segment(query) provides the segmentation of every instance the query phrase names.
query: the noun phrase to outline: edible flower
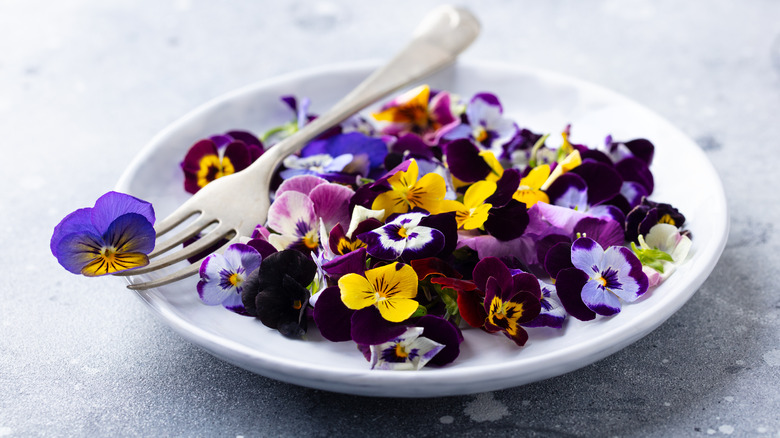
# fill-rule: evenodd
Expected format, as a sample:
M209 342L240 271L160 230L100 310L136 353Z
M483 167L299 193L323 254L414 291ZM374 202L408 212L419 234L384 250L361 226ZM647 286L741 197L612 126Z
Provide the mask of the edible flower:
M358 239L366 244L367 252L372 256L384 260L394 260L399 259L407 261L436 255L445 246L445 237L442 232L434 228L421 225L421 221L426 218L427 214L415 212L398 215L383 226L359 235Z
M250 278L243 290L241 297L248 314L256 317L266 326L277 330L284 336L292 338L300 338L306 333L307 327L306 308L311 294L306 287L314 280L317 270L315 262L301 252L294 250L285 250L271 254L262 261L257 275Z
M421 85L402 94L383 107L379 112L372 114L375 120L389 123L382 130L383 134L398 136L408 133L418 134L428 145L436 145L441 137L461 122L452 112L450 106L450 95L446 92L438 92L432 98L430 88L426 85Z
M454 200L447 200L443 201L443 210L455 211L455 215L459 229L472 230L482 227L485 222L488 218L488 212L494 206L485 201L494 194L497 186L495 182L482 180L472 184L465 192L462 203Z
M68 215L55 227L50 243L51 252L62 266L70 272L91 277L114 273L144 266L149 263L148 254L153 250L155 242L155 232L153 226L155 219L154 210L150 203L126 194L111 191L105 194L96 201L94 207L79 209Z
M634 302L648 290L648 279L639 260L627 247L610 246L606 250L591 238L581 237L571 245L571 262L574 267L561 270L556 277L556 284L559 297L567 311L573 316L585 320L592 319L597 314L609 317L621 311L621 301ZM581 308L583 304L590 312Z
M641 246L637 247L632 241L632 248L639 258L643 265L643 271L648 275L650 286L655 286L663 281L676 270L676 267L685 261L692 246L691 238L680 232L673 224L659 223L652 227L646 235L637 237Z
M410 327L401 335L382 344L370 346L370 357L371 369L390 370L419 370L444 348L443 345L421 336L425 330L421 327Z
M250 133L242 131L232 131L222 135L218 135L198 141L190 148L181 164L185 176L184 187L186 191L193 194L209 183L221 177L240 171L247 167L259 157L264 151L262 142Z
M503 146L512 140L517 134L519 129L516 123L503 115L503 108L498 98L493 93L477 93L469 102L465 111L466 123L462 123L444 136L449 139L469 138L483 148L488 149L500 156L503 151Z
M394 263L365 271L365 276L352 273L341 277L338 282L342 301L350 309L357 310L372 306L377 308L384 319L393 322L400 322L409 318L418 309L418 303L414 299L417 295L418 277L411 265Z
M207 305L222 305L227 309L240 314L246 314L241 296L247 279L254 271L260 267L262 257L256 249L246 244L237 243L231 245L225 250L224 254L214 253L205 258L201 264L199 272L200 280L197 285L198 294L202 302Z
M548 196L541 188L550 175L550 166L546 164L532 168L528 174L520 180L519 186L513 196L514 199L525 204L528 209L538 202L549 203L550 201Z
M416 160L411 159L406 171L400 170L386 180L392 189L379 194L374 200L371 209L376 210L385 210L385 218L394 213L405 213L419 207L434 215L440 211L440 205L446 192L446 185L442 176L434 173L427 174L418 180L418 166Z

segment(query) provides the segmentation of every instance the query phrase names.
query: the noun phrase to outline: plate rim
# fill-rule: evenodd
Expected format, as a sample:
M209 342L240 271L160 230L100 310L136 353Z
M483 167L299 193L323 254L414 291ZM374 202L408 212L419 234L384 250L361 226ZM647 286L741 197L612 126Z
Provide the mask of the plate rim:
M534 67L512 65L503 62L460 60L452 68L489 70L536 76L586 89L633 107L679 137L687 140L699 155L704 166L718 184L714 188L716 209L725 213L718 216L713 229L719 231L715 244L701 248L710 250L696 255L706 268L696 272L680 286L681 292L660 297L659 301L668 303L659 319L658 313L642 312L615 337L613 332L606 331L584 343L564 349L567 359L563 366L550 366L550 361L564 354L559 350L521 359L529 369L520 374L512 374L509 369L516 361L480 365L478 372L472 367L447 367L423 370L411 373L367 369L363 372L329 367L270 355L210 332L180 317L154 299L154 291L139 291L135 294L151 308L156 316L183 338L220 359L255 373L293 384L349 394L400 397L430 397L466 394L517 386L564 374L584 367L617 352L647 335L679 310L695 293L710 275L725 247L729 230L729 214L722 182L708 157L690 138L671 123L643 105L619 93L597 84L560 73ZM126 191L138 169L169 135L184 126L194 117L214 107L244 95L291 81L313 78L324 74L363 73L368 74L381 63L375 60L331 64L294 71L246 85L213 98L194 108L158 132L131 161L116 184L116 191ZM412 381L423 386L458 381L468 375L468 384L457 388L452 385L434 385L433 389L415 391L398 384ZM602 348L593 348L605 337L609 338Z

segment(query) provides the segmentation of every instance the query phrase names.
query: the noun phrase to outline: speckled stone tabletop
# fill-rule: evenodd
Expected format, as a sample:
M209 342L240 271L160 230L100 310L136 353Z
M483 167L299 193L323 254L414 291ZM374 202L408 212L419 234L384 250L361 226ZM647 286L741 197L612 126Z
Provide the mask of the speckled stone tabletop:
M7 0L0 3L0 135L5 164L0 175L0 436L446 436L780 436L780 277L778 273L778 142L780 135L780 2L753 0L740 2L720 0L481 1L468 4L482 20L484 33L463 57L541 67L595 82L629 96L670 120L704 149L724 182L731 216L731 232L727 246L712 275L685 306L651 334L610 357L569 374L520 387L474 395L433 399L383 399L334 394L274 381L222 362L183 340L159 320L117 278L85 279L61 270L47 248L53 227L66 213L91 203L114 185L126 165L157 131L204 101L247 84L297 70L336 62L388 58L416 25L419 17L440 2L428 0L381 2L321 0L304 1L80 0L63 1Z

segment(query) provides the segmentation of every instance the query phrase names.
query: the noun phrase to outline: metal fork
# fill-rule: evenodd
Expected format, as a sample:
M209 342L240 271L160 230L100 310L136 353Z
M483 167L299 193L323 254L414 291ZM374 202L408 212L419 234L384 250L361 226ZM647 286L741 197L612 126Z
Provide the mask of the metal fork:
M298 151L316 136L380 99L454 62L455 58L474 41L480 30L479 22L471 13L461 8L442 5L428 14L417 28L411 42L387 64L372 74L328 111L306 125L296 133L273 146L251 165L242 171L218 179L205 186L167 217L156 224L157 243L154 250L149 256L153 261L147 266L115 274L126 276L134 276L157 271L205 251L223 241L229 240L215 252L220 252L239 240L240 236L250 236L256 225L265 222L270 202L269 191L272 174L284 158ZM162 277L128 285L129 289L140 290L162 286L198 273L199 262ZM162 255L210 227L213 228L194 243L182 249ZM161 237L194 216L194 221L162 242Z

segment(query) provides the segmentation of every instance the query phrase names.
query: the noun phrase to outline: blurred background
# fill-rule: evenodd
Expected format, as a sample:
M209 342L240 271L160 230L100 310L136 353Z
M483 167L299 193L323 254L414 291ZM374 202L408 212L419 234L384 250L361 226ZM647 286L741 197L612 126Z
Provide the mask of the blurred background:
M0 436L72 435L103 436L360 436L364 435L543 436L700 436L705 435L780 436L780 296L777 292L778 161L775 143L780 135L780 2L727 0L461 1L481 19L484 33L462 58L543 68L587 80L615 90L659 113L699 143L723 179L731 215L731 239L714 273L688 304L649 336L606 359L570 374L521 387L476 395L425 400L396 400L332 394L273 381L227 364L190 345L157 320L117 278L90 280L66 273L47 250L52 228L70 211L88 205L114 185L127 164L158 131L200 103L245 85L301 69L342 62L388 58L403 44L426 12L442 2L432 0L360 1L356 0L242 1L168 0L98 1L1 0L0 5L0 140L4 157L0 180Z

